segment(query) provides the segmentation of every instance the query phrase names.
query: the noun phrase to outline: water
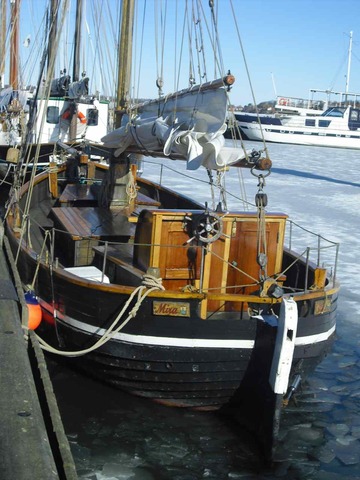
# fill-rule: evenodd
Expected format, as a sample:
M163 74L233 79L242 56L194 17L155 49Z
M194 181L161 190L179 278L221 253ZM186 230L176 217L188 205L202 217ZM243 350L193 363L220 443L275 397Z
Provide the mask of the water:
M61 365L51 364L51 373L55 391L80 478L91 480L134 479L138 480L257 479L285 478L290 479L342 480L360 478L360 369L359 295L355 289L360 275L358 256L360 251L360 185L359 164L360 152L324 148L274 145L268 146L273 163L273 173L265 180L270 210L289 212L293 220L333 241L341 243L338 274L342 287L339 301L337 338L332 351L302 387L296 398L296 405L292 405L283 412L279 444L273 466L267 467L262 464L251 436L215 414L191 412L163 407L114 390L71 371ZM253 202L258 180L248 171L232 169L226 187L235 195L239 193L238 172L242 175L249 192L248 200ZM164 183L192 195L195 188L191 179L178 177L173 173ZM144 171L155 179L159 172L159 165L144 166ZM228 208L244 208L235 198L230 197ZM205 200L206 185L196 191L201 201ZM184 171L183 162L175 162L170 165L177 170ZM247 141L247 146L261 147Z

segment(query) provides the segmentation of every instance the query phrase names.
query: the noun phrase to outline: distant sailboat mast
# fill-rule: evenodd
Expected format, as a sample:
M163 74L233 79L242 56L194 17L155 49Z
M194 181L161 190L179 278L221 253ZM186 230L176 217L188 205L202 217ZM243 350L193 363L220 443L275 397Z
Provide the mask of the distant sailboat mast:
M345 97L345 102L347 102L349 90L350 72L351 66L352 46L352 39L353 33L354 32L350 31L349 49L348 58L348 65L346 78Z

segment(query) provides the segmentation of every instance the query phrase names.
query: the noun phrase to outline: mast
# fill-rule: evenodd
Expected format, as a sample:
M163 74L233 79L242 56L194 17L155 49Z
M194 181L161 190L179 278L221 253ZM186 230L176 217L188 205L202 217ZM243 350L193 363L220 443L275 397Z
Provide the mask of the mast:
M80 63L81 34L82 15L83 9L83 0L77 0L76 13L75 35L74 40L74 57L73 70L72 81L75 82L79 81Z
M75 35L74 36L74 56L73 69L72 82L76 82L79 81L80 63L81 33L81 29L83 8L83 0L77 0L76 7ZM77 133L77 105L75 101L73 101L72 115L71 120L69 132L69 138L73 140L76 139Z
M348 93L349 89L350 73L351 64L352 48L352 39L353 33L354 32L350 31L349 49L348 58L348 65L346 78L345 97L345 102L347 102Z
M6 56L5 53L5 49L6 21L6 12L7 12L6 8L7 0L1 0L1 13L0 36L0 88L4 87L5 60Z
M129 100L131 72L133 27L134 23L134 8L135 0L123 0L122 5L119 38L120 40L118 58L117 106L115 112L115 128L119 127L121 123L121 119ZM110 159L109 169L107 173L107 180L103 184L103 190L101 194L103 207L115 208L121 210L132 209L134 204L134 199L129 197L128 190L128 186L132 185L135 192L134 178L136 174L135 170L131 170L130 162L128 154L124 153L117 157L113 154Z
M122 5L120 28L120 40L118 62L118 75L117 98L117 105L115 123L115 128L119 128L121 121L121 117L127 104L129 99L131 74L132 51L133 37L134 15L134 8L135 0L123 0Z
M10 84L13 90L18 90L19 86L18 70L19 68L19 8L20 0L10 0L11 8L11 21L10 44Z
M50 63L51 55L53 51L57 34L57 20L59 4L59 0L51 0L50 10L49 14L50 18L49 19L49 39L48 46L47 65L47 69L49 73L50 67Z

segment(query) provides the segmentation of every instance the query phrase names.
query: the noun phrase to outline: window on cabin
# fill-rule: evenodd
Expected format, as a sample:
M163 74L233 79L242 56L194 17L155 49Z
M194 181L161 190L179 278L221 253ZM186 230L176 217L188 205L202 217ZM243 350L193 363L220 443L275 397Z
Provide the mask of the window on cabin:
M336 107L332 107L327 110L320 116L325 117L323 116L331 117L343 117L345 110L345 108Z
M319 120L318 126L321 127L328 127L330 125L331 121L329 120Z
M350 130L358 130L360 127L360 110L358 109L351 108L350 111L349 119L348 124Z
M351 111L350 118L351 121L359 121L359 111L357 110L352 109Z
M88 109L86 113L87 123L88 126L96 126L98 125L98 121L99 113L97 109Z
M58 124L59 122L59 107L55 106L51 106L47 107L47 114L46 119L47 123L54 124Z
M305 126L309 126L311 127L315 126L315 119L306 119L305 122Z

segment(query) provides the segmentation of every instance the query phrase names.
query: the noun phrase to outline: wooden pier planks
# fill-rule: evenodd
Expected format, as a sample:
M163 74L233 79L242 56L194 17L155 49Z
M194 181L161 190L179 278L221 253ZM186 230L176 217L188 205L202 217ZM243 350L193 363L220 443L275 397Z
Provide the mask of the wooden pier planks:
M59 451L54 450L54 444L49 439L28 353L28 344L24 337L19 312L19 303L10 273L4 248L0 248L0 281L1 285L0 298L0 441L0 479L5 480L26 480L30 478L51 480L60 479L72 480L77 478L76 472L68 444L59 459ZM54 397L48 406L52 411L52 416L57 416L57 436L62 425L59 413L56 409L56 401ZM67 443L66 435L62 432L61 444ZM49 391L44 393L49 403ZM42 378L44 374L44 368L40 368ZM3 234L0 230L0 241ZM34 340L31 347L34 348Z

